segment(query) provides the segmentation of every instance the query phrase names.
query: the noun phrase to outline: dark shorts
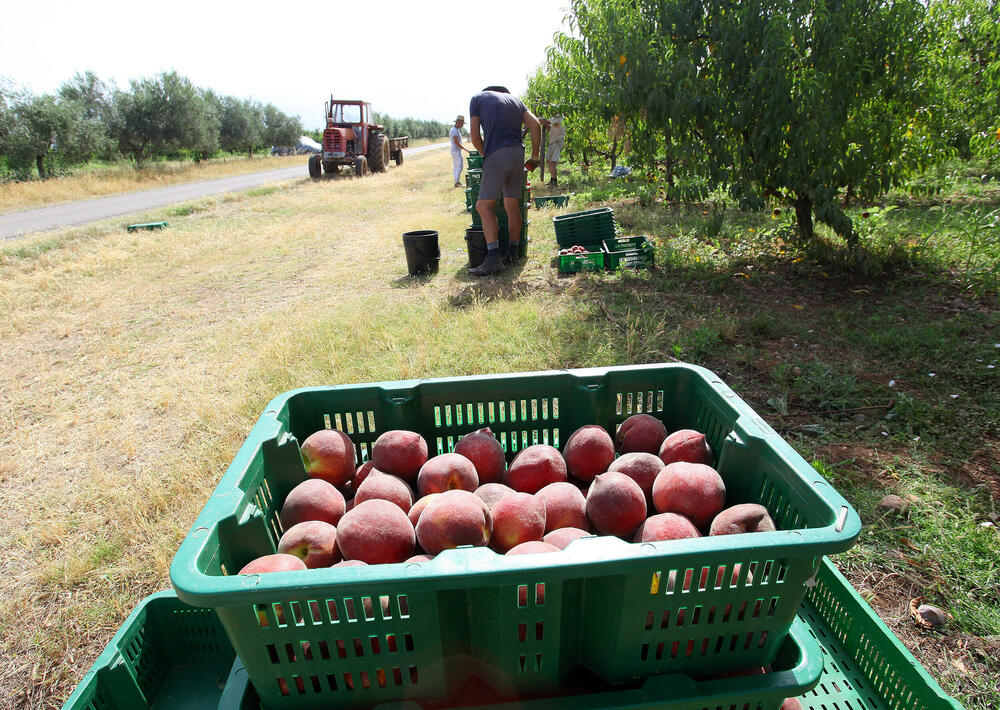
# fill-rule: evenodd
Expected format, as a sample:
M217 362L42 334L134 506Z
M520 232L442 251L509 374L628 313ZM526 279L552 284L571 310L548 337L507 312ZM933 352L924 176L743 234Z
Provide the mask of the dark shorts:
M499 199L502 193L503 197L514 198L519 198L521 194L523 177L524 161L524 148L520 145L509 145L498 149L486 156L483 162L482 175L478 199L483 200L494 200Z

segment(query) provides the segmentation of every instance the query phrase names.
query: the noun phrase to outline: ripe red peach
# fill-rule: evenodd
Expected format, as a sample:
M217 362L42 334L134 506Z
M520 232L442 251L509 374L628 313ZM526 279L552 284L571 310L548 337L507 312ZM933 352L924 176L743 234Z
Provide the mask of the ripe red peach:
M675 462L665 466L653 483L653 498L655 507L658 512L671 512L684 515L701 530L706 529L714 518L724 507L726 491L724 482L718 472L709 466L699 463Z
M501 483L485 483L475 490L475 494L483 500L487 504L488 508L492 509L493 505L501 498L516 491L508 486Z
M545 486L535 494L544 504L546 517L545 532L567 527L584 528L588 526L586 511L586 500L584 494L574 485L568 482L555 482Z
M652 511L652 488L654 480L664 466L661 460L653 454L642 452L634 452L624 454L614 461L608 468L608 472L620 472L632 478L642 489L646 499L648 509Z
M397 505L406 514L413 505L413 495L412 491L405 481L395 476L373 469L359 487L355 494L354 500L356 504L369 500L378 499L390 501Z
M279 540L277 548L279 553L291 554L302 559L306 566L311 569L331 566L340 560L340 552L336 546L337 532L335 526L321 521L311 520L296 524L285 531Z
M322 429L308 436L302 444L300 450L306 473L310 477L324 480L335 486L341 486L351 479L355 470L355 448L350 438L342 431L330 429Z
M346 503L343 495L336 487L324 480L318 479L307 479L293 488L286 497L279 515L282 529L287 530L299 523L309 520L316 520L325 522L335 526L346 511Z
M567 527L557 529L544 535L542 541L550 544L562 550L573 541L580 538L592 536L592 533L580 528Z
M437 494L427 505L419 517L416 528L416 535L422 550L431 555L436 555L446 549L452 549L464 545L487 546L492 532L492 517L484 502L473 493L459 489L455 489Z
M413 563L428 562L432 560L434 556L425 554L418 554L406 560L405 559L405 563Z
M382 499L371 499L357 503L352 510L347 512L340 521L337 544L345 559L360 560L369 564L377 564L401 562L413 555L416 542L414 529L406 515L397 504Z
M374 463L370 460L359 465L356 470L353 477L353 488L355 492L374 467Z
M641 525L636 532L634 542L646 542L666 540L672 540L701 537L701 533L693 523L684 516L674 513L662 513L648 517Z
M551 544L540 541L527 541L519 544L507 551L505 555L516 555L557 552L561 549Z
M380 435L373 444L372 451L372 459L374 467L382 471L399 477L408 482L414 482L420 469L428 459L428 447L425 439L418 433L405 430L390 430Z
M516 491L531 494L535 493L547 484L567 480L567 465L561 453L553 447L545 444L535 444L524 449L518 453L507 470L505 483Z
M237 574L259 574L275 572L305 570L307 567L300 557L283 553L277 553L259 557L253 560L241 569Z
M625 474L616 472L610 472L596 476L587 494L586 503L587 516L592 526L603 534L625 537L632 536L646 517L646 509L645 496L637 483Z
M459 453L446 453L431 458L421 467L417 477L417 490L421 496L433 493L439 493L447 490L458 489L474 492L479 486L478 474L474 465L469 459Z
M544 503L532 494L516 492L503 497L495 503L491 511L493 518L493 534L489 543L491 548L502 553L523 542L541 540L545 532L546 514Z
M411 507L407 514L409 519L415 528L419 520L420 515L424 509L438 494L431 493L418 499Z
M503 448L488 427L472 432L460 438L454 449L454 453L461 454L470 460L475 466L480 484L500 482L506 469L506 462Z
M730 507L720 512L712 521L709 535L725 535L752 532L760 532L775 531L776 527L766 508L760 504L745 503Z
M341 560L341 561L331 566L334 567L351 567L368 566L368 563L360 560Z
M661 445L667 435L666 426L658 419L648 414L639 413L628 417L618 428L615 439L617 451L622 454L642 452L654 455L658 453Z
M606 472L615 458L615 447L612 439L605 429L596 425L586 425L579 428L570 435L563 449L563 456L566 463L568 474L584 482L592 481L596 475Z
M711 465L713 460L712 451L703 433L689 429L683 429L671 433L663 442L659 451L659 457L665 465L679 461L702 464Z

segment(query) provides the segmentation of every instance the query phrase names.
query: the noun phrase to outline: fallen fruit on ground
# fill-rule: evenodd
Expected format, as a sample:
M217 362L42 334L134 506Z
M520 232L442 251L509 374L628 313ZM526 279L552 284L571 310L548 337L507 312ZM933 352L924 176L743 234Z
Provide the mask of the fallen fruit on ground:
M596 475L606 472L615 458L615 447L610 435L602 427L595 425L585 425L573 432L567 440L562 452L567 468L568 474L584 482L592 481Z
M584 494L574 484L567 482L557 482L546 485L535 494L537 498L541 500L545 509L545 533L556 529L570 527L579 528L586 528L588 524L586 512L586 500Z
M713 460L712 451L703 433L689 429L683 429L671 433L662 443L658 455L665 465L679 461L711 465Z
M355 471L355 449L353 443L345 433L338 430L322 429L308 436L301 446L300 451L306 472L309 477L325 480L335 486L341 486L351 480Z
M454 449L454 453L463 455L472 462L476 470L480 484L500 482L506 469L506 461L503 448L488 427L472 432L460 438Z
M586 499L586 508L587 516L592 526L603 534L624 537L631 537L646 517L647 512L644 494L638 484L624 473L610 472L596 476L588 491Z
M342 493L333 485L322 479L307 479L291 490L283 502L279 517L283 531L299 523L309 520L316 520L325 522L335 526L346 511L346 502Z
M419 517L416 528L416 537L422 549L430 555L436 555L445 550L465 545L485 546L489 543L493 529L493 521L490 512L483 501L471 492L456 489L437 494L427 505Z
M725 485L720 475L712 468L704 464L683 462L677 462L666 465L654 481L653 490L654 506L659 513L671 512L683 515L689 519L701 530L706 529L718 513L722 511L725 503Z
M259 574L286 571L304 570L308 568L300 558L293 555L281 553L277 553L256 558L242 568L238 574Z
M342 559L340 553L336 546L337 536L337 530L333 525L320 521L311 520L299 523L286 530L279 540L277 548L279 553L290 554L300 558L305 563L306 567L312 569L331 566Z
M567 468L566 463L561 453L553 447L545 444L537 444L528 447L519 452L508 468L505 479L505 483L516 491L533 494L549 483L567 481Z
M371 499L358 503L343 516L338 527L338 545L345 559L362 561L368 564L379 564L401 562L413 555L416 542L414 529L406 515L396 503L379 499Z
M425 439L418 433L406 430L390 430L382 434L377 438L372 447L372 460L374 467L382 471L399 477L408 482L414 482L420 469L428 459L428 447Z
M540 541L545 533L546 515L544 503L532 494L516 492L503 497L495 503L491 511L493 518L493 533L489 543L491 548L502 553L523 542L532 541Z
M479 478L475 467L469 459L459 453L445 453L429 459L419 470L417 478L417 490L421 496L457 489L473 492L479 487Z
M647 414L640 414L629 416L619 427L616 433L615 441L617 451L622 454L643 452L655 455L659 453L660 447L667 436L666 426L657 418Z

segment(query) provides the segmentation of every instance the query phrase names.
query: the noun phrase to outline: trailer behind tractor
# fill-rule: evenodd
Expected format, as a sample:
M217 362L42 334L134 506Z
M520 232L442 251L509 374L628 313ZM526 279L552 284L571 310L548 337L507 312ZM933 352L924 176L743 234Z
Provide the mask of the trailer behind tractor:
M391 159L399 166L403 161L403 149L408 146L408 136L390 138L386 136L384 126L373 122L371 104L360 100L334 100L332 96L325 106L325 126L321 153L310 156L308 163L310 177L317 178L324 173L331 174L339 172L341 166L353 167L355 175L363 176L371 172L387 172Z

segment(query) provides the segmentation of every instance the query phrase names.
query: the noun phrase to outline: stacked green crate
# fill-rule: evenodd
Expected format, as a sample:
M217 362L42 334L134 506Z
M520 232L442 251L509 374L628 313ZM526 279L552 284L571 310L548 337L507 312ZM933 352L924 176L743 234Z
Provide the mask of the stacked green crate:
M557 216L552 219L559 249L578 245L590 248L593 247L592 251L601 251L603 240L616 237L618 227L612 209L608 207L604 207Z
M472 222L469 228L482 228L482 220L475 208L478 199L482 176L482 169L470 168L466 174L466 181L468 186L465 191L466 211L472 214ZM528 174L526 170L522 172L522 190L520 202L520 213L522 226L521 235L521 245L519 251L522 257L526 256L526 250L529 239L528 234L529 221L527 211L530 204L530 185L528 181ZM499 229L499 239L501 251L506 254L509 241L509 219L502 199L497 199L494 211L497 217ZM476 155L470 155L470 166L472 158Z

